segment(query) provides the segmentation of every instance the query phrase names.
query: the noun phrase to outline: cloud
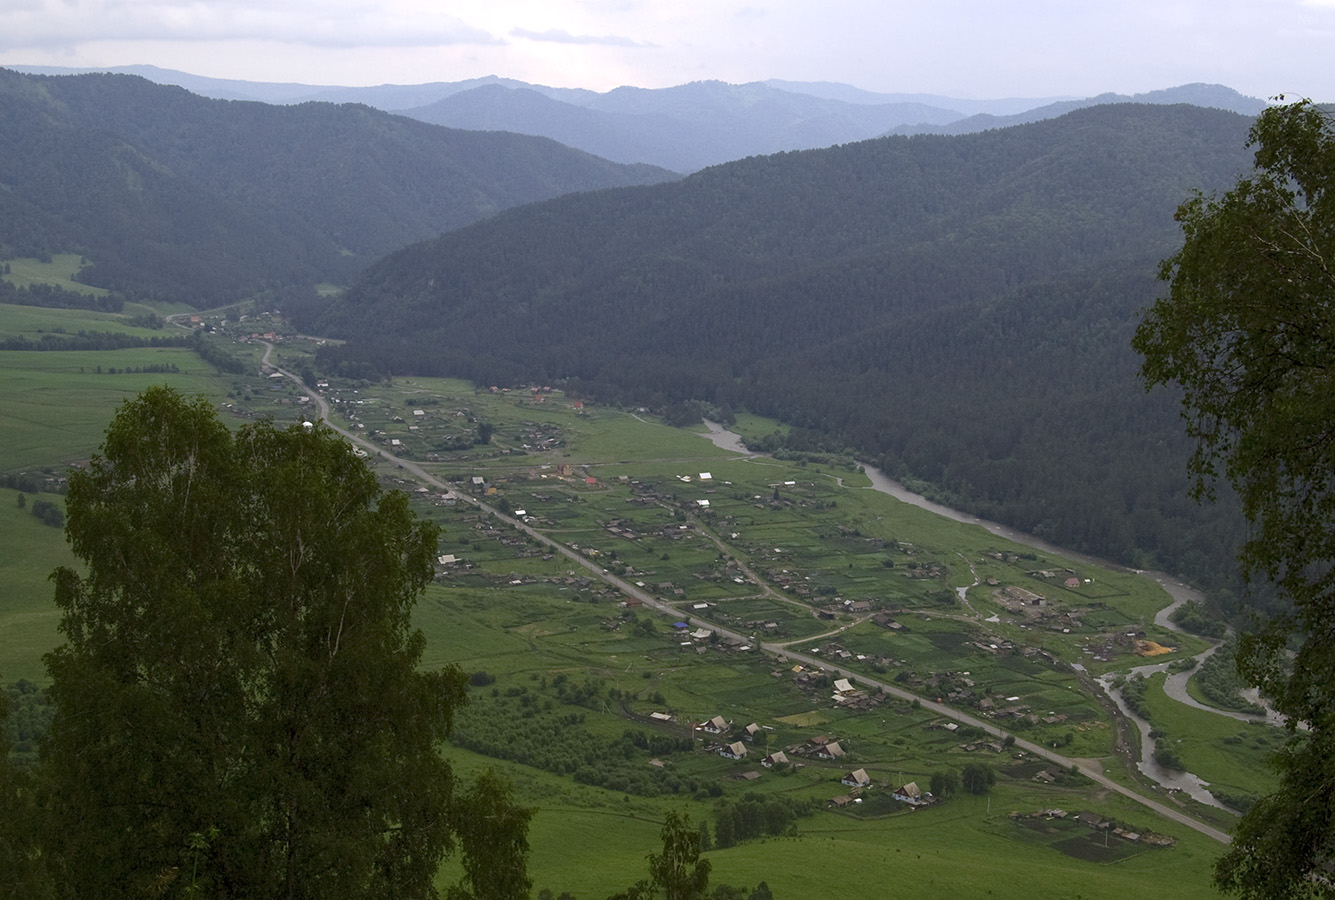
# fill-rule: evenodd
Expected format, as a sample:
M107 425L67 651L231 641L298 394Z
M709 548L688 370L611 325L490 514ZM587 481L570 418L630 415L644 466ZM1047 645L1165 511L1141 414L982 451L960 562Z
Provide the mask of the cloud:
M573 35L562 29L550 29L540 32L519 28L515 28L509 33L513 36L539 42L584 45L616 46L623 47L651 47L655 45L615 35L598 36L588 35Z
M331 48L431 46L505 43L495 37L456 18L430 10L415 10L358 0L326 0L316 6L290 2L277 5L260 0L23 0L0 9L0 48L45 48L70 47L90 42L143 41L184 42L267 41Z

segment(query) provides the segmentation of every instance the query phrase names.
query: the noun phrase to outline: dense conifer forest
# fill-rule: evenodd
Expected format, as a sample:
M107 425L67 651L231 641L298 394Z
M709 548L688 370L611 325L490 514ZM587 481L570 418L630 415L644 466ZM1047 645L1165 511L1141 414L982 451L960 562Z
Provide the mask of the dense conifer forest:
M1085 109L1048 121L974 135L899 137L751 159L709 168L681 182L567 197L514 211L390 255L338 301L291 304L299 326L352 340L322 360L347 372L457 374L487 384L561 380L596 399L661 406L695 400L721 412L742 407L782 419L795 429L774 444L798 450L853 453L898 475L929 483L938 497L1075 548L1138 566L1162 566L1219 586L1241 531L1229 507L1200 510L1184 496L1186 445L1172 396L1145 396L1129 341L1141 312L1158 294L1157 265L1180 241L1173 210L1196 188L1223 188L1248 167L1247 117L1195 107L1123 104Z

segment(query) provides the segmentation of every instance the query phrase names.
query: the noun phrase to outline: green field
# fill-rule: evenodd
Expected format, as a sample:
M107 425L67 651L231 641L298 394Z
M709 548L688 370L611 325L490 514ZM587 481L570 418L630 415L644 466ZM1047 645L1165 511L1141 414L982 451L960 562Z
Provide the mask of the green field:
M4 550L0 555L0 580L5 586L0 595L0 684L24 678L42 683L46 678L41 656L57 644L58 611L52 601L53 587L47 577L57 566L74 564L75 560L65 544L61 530L48 526L31 514L30 506L42 498L63 505L61 496L53 494L29 494L23 509L16 504L17 491L0 489L0 535Z
M21 288L34 284L52 285L67 290L101 297L109 292L103 289L90 286L74 281L74 277L84 264L83 257L72 253L52 254L50 262L44 262L34 258L15 258L0 261L10 266L10 272L4 278Z
M646 414L603 407L554 391L479 389L456 380L405 378L378 384L328 379L335 420L379 448L418 462L457 492L512 515L578 554L596 573L465 500L447 500L386 460L374 462L385 486L411 491L419 514L441 525L440 553L453 555L416 609L430 668L453 662L492 681L471 691L448 753L464 775L495 766L538 808L530 838L535 888L602 898L642 877L667 809L712 823L718 802L754 794L810 803L793 836L761 838L710 853L715 882L752 887L763 878L781 898L805 894L1120 898L1133 893L1210 897L1210 865L1222 846L1068 773L1039 784L1042 761L1012 752L901 699L883 698L862 709L834 703L830 677L673 627L689 617L799 650L994 721L1018 736L1103 765L1128 784L1136 777L1114 750L1111 718L1072 663L1094 672L1126 670L1144 662L1120 635L1135 627L1184 656L1207 647L1201 640L1159 630L1151 621L1169 598L1150 579L1040 553L866 489L866 475L842 465L737 458L690 430L669 428ZM259 373L260 346L233 338L276 323L222 327L240 312L205 317L220 330L210 339L256 371L223 375L188 349L0 353L0 473L59 478L66 466L93 453L118 403L161 381L211 397L235 423L262 417L296 423L311 414L290 382ZM58 641L48 573L71 559L60 533L18 507L16 489L1 492L0 679L45 681L40 656ZM1202 777L1250 794L1268 788L1256 747L1275 747L1277 733L1173 706L1154 713ZM999 773L990 799L965 796L917 812L886 798L890 787L982 761ZM129 328L122 318L77 311L1 307L0 335ZM1052 807L1095 811L1136 831L1168 834L1177 845L1157 850L1068 823L1011 818ZM724 760L686 726L716 716L762 729L743 761ZM864 767L875 783L861 806L829 811L844 772ZM632 605L599 577L602 569L670 604L671 615ZM274 361L292 371L313 364L311 344L285 340ZM800 754L808 739L840 740L849 756L832 762ZM764 770L757 758L781 748L800 766ZM123 372L169 359L180 371L169 376ZM740 429L765 434L776 425L745 416ZM1043 596L1043 606L1018 603L1008 588Z

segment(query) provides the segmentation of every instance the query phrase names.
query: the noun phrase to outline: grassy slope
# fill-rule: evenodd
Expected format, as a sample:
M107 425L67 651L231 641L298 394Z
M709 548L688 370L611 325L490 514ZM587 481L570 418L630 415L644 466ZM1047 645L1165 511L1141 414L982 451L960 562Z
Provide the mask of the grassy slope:
M56 630L58 615L52 600L52 586L48 577L57 566L75 564L60 530L46 525L30 513L35 500L44 499L63 505L59 495L27 495L27 508L19 509L16 502L17 491L0 488L0 543L5 549L0 555L0 581L5 587L0 594L0 683L24 678L38 682L46 681L41 656L59 642Z
M107 290L82 284L72 280L83 264L83 258L75 253L53 254L50 262L45 263L33 258L18 258L0 261L9 263L10 272L5 278L21 288L34 284L49 284L68 290L98 296L107 295Z
M65 465L90 456L99 445L117 406L151 384L169 383L184 391L219 397L226 389L212 367L186 348L144 349L112 351L46 352L0 351L0 472L43 471L59 475ZM56 616L48 576L55 567L74 563L60 530L41 525L27 510L17 509L17 491L0 491L0 581L5 587L0 593L0 679L46 680L40 656L57 643ZM150 335L164 333L129 327L121 316L87 311L0 305L0 335L36 335L44 332L113 331ZM177 364L180 374L106 374L111 367L122 369L165 363ZM49 269L59 266L64 258L58 255L49 267L33 262L30 277L54 278ZM20 261L11 261L11 267L17 274ZM59 495L44 496L59 503ZM28 508L38 498L28 496Z

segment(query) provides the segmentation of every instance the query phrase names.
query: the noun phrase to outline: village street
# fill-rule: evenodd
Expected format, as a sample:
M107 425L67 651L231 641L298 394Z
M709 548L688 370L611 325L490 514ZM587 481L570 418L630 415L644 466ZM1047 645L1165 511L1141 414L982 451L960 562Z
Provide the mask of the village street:
M1223 843L1231 841L1227 834L1159 801L1118 783L1107 775L1096 761L1074 760L1045 747L1012 735L991 723L960 710L917 695L891 684L845 669L809 655L794 651L783 643L760 643L757 649L783 660L794 661L838 675L909 702L918 701L921 707L959 723L978 728L1000 739L1014 738L1013 746L1067 770L1073 767L1102 787L1122 795L1173 821ZM578 552L550 538L526 524L465 493L457 492L412 461L394 456L329 421L329 405L320 393L307 385L295 374L281 369L271 363L272 344L263 341L266 349L261 362L261 370L280 373L295 382L316 405L319 418L354 444L410 473L422 482L458 499L474 505L592 573L598 578L648 607L697 627L707 628L724 638L746 643L752 640L751 636L732 631L704 618L685 614L643 589L620 578ZM746 573L759 585L766 584L749 568ZM727 546L716 539L722 550Z

